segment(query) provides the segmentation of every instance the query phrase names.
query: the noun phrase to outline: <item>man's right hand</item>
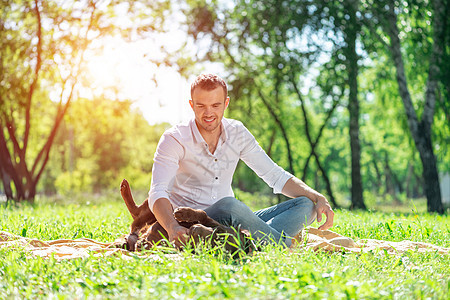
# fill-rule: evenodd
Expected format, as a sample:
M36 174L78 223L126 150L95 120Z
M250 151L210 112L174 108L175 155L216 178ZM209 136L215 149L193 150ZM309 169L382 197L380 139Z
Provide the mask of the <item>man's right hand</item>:
M168 237L170 242L175 244L176 248L180 248L184 245L185 245L188 240L189 229L179 225L177 225L168 232L169 237Z
M169 200L165 198L161 198L156 200L153 206L153 212L155 216L158 221L167 232L169 241L175 244L175 246L179 248L188 241L188 229L180 225L175 219L173 215L173 208Z

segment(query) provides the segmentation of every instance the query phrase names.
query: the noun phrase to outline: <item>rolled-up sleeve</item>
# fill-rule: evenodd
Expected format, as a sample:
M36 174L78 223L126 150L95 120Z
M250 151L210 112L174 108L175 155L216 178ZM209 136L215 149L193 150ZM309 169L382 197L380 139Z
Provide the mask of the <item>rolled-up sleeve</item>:
M184 157L184 147L168 132L164 133L159 142L155 153L152 171L152 179L149 194L149 200L148 202L150 210L153 211L153 205L157 199L164 198L170 199L168 190L169 186L175 177L179 166L179 161Z
M240 157L250 168L272 188L274 193L277 194L281 193L284 186L289 179L293 177L293 175L286 171L275 163L260 146L252 134L244 127L245 129L243 133L242 139L244 147L241 152Z

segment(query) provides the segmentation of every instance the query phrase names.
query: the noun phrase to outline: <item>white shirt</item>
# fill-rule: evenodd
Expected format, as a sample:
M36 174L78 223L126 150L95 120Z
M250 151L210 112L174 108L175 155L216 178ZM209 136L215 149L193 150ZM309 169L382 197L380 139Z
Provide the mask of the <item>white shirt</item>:
M222 118L222 131L214 154L210 153L208 146L200 133L194 119L185 124L177 125L167 130L162 136L155 152L151 186L149 193L149 206L152 211L155 201L160 198L168 198L174 209L181 206L186 206L197 209L204 209L225 197L234 195L231 185L233 176L239 159L243 160L249 167L273 189L274 193L280 193L287 181L293 176L273 162L259 145L254 137L242 123L235 120Z

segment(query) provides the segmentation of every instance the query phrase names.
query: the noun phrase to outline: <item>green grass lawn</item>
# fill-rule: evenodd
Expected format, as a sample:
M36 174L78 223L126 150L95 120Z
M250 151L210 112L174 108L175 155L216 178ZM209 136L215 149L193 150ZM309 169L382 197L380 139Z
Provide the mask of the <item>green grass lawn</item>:
M18 249L0 249L0 299L19 298L41 298L76 299L91 298L190 299L226 298L267 299L407 299L450 299L450 257L434 253L420 254L411 251L399 256L387 255L382 250L361 254L332 254L303 251L291 252L268 245L263 251L239 260L234 260L224 254L203 252L196 254L182 252L178 259L170 259L163 255L171 250L155 252L160 259L155 259L155 254L126 260L116 256L100 258L92 257L58 262L54 259L28 258L26 253ZM62 204L56 204L49 201L39 201L34 205L23 205L19 207L0 207L0 230L43 240L86 237L105 242L113 241L119 236L127 232L131 218L123 203L114 196ZM418 213L412 206L409 213L336 211L335 225L332 230L356 240L370 238L394 241L408 240L429 242L441 246L450 247L450 215L443 216Z

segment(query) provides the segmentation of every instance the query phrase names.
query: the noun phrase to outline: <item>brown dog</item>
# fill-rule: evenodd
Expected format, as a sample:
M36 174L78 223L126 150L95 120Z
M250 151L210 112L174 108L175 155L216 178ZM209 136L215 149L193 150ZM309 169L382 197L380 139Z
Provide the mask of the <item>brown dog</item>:
M222 225L208 216L205 211L186 207L179 207L174 212L174 217L181 225L189 229L189 236L196 244L202 239L210 238L213 244L217 244L221 240L224 242L226 250L236 254L241 248L248 254L257 248L249 237L250 235L247 230L238 230ZM149 208L148 198L138 207L134 201L129 183L124 179L121 184L121 194L124 201L133 218L133 221L130 227L130 233L125 238L126 242L124 246L130 251L134 251L154 245L166 239L168 235L165 229L157 222L156 218Z

